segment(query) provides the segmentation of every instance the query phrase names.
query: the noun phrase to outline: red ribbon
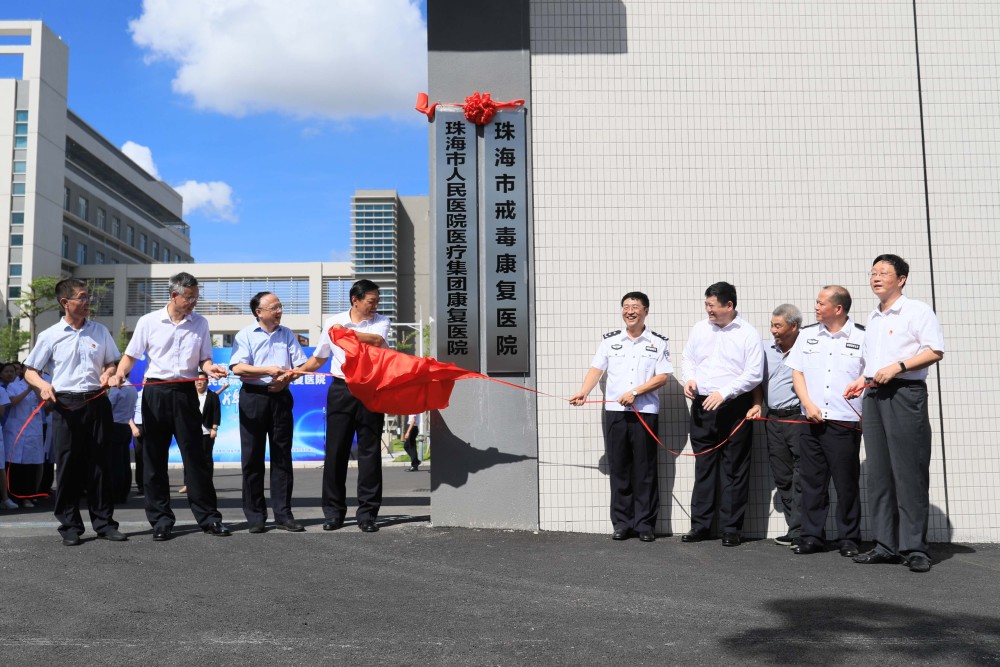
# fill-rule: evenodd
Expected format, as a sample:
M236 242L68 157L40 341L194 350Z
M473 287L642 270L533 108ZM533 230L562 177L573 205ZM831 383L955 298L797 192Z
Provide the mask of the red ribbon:
M489 123L493 118L497 110L504 109L514 109L520 107L525 103L523 99L513 100L505 102L498 102L492 99L490 93L482 93L476 91L470 96L466 97L464 104L452 103L430 103L428 95L424 92L418 93L415 109L428 116L428 120L433 120L436 106L462 107L465 116L469 121L481 126Z

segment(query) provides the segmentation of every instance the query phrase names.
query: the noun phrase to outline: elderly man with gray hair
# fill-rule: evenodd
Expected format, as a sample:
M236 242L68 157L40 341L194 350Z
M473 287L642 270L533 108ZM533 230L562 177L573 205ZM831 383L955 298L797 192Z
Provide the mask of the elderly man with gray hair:
M787 525L787 533L774 539L777 544L792 547L800 542L801 524L801 488L799 468L801 425L789 421L802 421L800 403L793 389L792 369L784 363L798 337L803 315L795 305L785 303L778 306L773 310L769 328L775 343L765 346L765 381L754 392L754 404L747 413L747 419L760 418L765 398L769 420L765 424L765 430L770 467L777 491L776 503L783 514Z

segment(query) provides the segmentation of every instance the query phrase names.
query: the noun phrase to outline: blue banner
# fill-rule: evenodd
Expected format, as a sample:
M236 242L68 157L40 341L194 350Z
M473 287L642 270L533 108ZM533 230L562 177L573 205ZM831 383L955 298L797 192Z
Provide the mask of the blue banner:
M326 397L330 377L323 375L303 375L289 385L294 401L293 413L294 417L293 461L323 461L325 447ZM209 379L209 390L218 393L221 405L221 419L213 453L214 461L224 463L241 461L240 435L238 409L241 381L232 375L221 380ZM137 385L141 384L145 373L146 363L145 359L137 361L130 375L130 381ZM232 348L214 348L213 361L228 368ZM175 440L169 450L169 463L182 463L182 458ZM329 372L329 361L318 371L324 373ZM305 353L310 356L314 348L306 346ZM269 446L266 456L269 461Z

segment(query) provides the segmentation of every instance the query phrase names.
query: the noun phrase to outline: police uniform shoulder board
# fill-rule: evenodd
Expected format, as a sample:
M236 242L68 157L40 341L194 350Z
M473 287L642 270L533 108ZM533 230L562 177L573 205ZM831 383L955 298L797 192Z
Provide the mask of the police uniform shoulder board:
M855 322L854 325L856 328L862 330L860 331L865 331L865 326L860 324L860 323Z
M657 337L665 341L669 341L668 337L657 332L650 330L650 332L652 335Z
M618 335L622 332L619 328L619 330L615 330L604 334L603 338L607 339L608 338Z
M811 327L816 327L820 324L817 322L803 327L802 328L802 329L813 328Z

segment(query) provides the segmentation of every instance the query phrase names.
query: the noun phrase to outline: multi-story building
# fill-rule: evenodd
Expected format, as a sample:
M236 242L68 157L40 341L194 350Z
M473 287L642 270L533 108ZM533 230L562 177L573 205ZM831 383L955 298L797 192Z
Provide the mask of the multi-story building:
M352 262L272 264L193 264L189 228L182 218L182 197L176 190L147 173L67 107L68 50L65 44L41 21L1 21L0 35L17 43L0 43L0 56L21 59L21 78L0 79L0 253L9 267L0 279L4 320L17 317L15 302L24 287L38 276L74 276L91 280L97 288L94 316L116 333L123 327L130 333L140 315L164 306L169 296L168 276L186 270L200 279L202 296L198 311L207 316L218 345L230 345L233 335L248 322L250 296L263 289L276 293L285 304L284 323L314 345L325 317L348 308L350 283L361 276L374 280L383 288L382 311L397 321L416 322L429 312L427 197L400 197L392 190L358 191L352 201ZM54 311L40 318L39 329L57 318Z
M5 316L13 315L10 304L35 277L46 275L70 275L86 265L181 263L191 262L189 226L182 219L182 197L168 185L148 174L67 107L68 49L60 39L40 21L0 21L0 36L22 39L24 43L0 44L0 55L21 59L21 78L0 79L0 175L10 175L0 179L0 254L9 268L0 278Z

